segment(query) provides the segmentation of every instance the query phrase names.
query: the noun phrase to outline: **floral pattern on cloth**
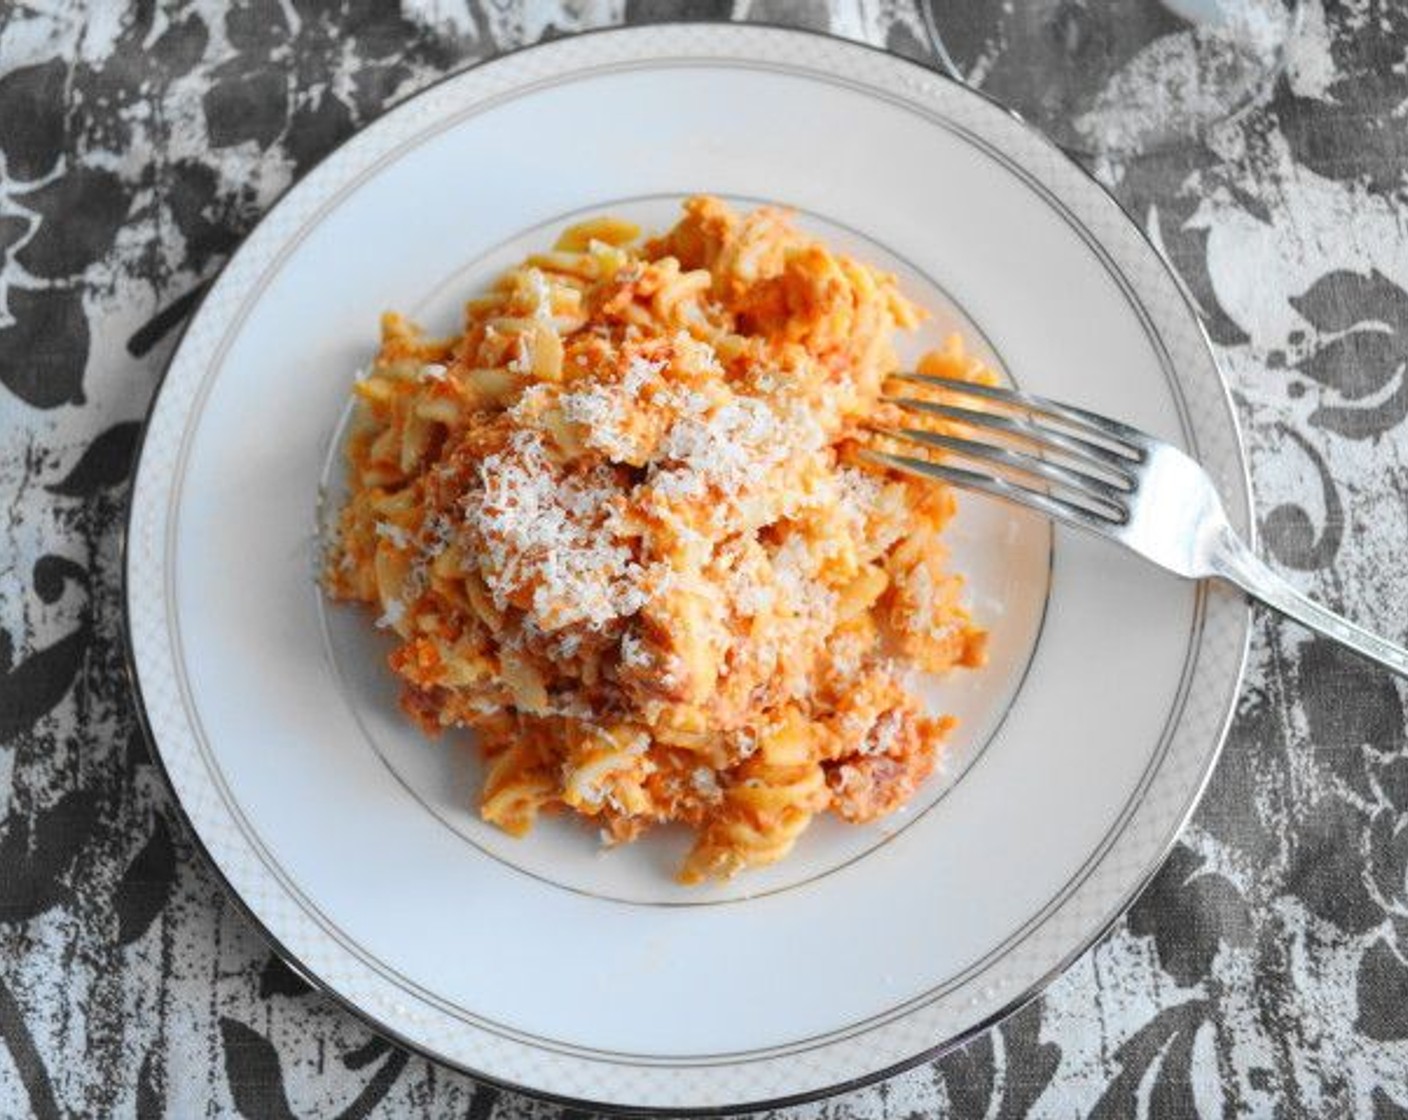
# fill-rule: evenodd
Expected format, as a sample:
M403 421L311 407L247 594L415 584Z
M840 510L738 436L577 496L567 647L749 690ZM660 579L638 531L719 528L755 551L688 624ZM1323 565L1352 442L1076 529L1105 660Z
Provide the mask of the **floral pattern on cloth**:
M276 958L191 847L148 756L126 684L120 618L120 539L139 424L188 312L241 237L290 183L376 114L451 70L501 51L596 25L656 19L747 18L834 32L933 63L923 11L908 0L552 0L520 6L497 0L192 0L123 6L55 2L0 7L0 499L7 512L0 589L0 1114L10 1116L543 1118L573 1114L474 1081L398 1049L306 985ZM1157 879L1120 923L1038 1000L961 1050L889 1081L793 1111L803 1118L1352 1116L1375 1120L1408 1117L1408 728L1401 686L1334 647L1262 612L1232 736L1201 808ZM1408 234L1408 8L1366 0L1308 1L1288 67L1263 103L1194 144L1100 164L1097 173L1173 262L1200 306L1247 429L1263 551L1306 591L1401 641L1408 627Z

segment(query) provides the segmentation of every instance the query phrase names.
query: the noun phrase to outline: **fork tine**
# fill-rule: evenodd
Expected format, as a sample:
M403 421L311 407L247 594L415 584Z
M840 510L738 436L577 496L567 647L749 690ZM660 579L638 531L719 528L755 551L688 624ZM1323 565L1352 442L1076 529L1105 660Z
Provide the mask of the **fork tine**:
M993 444L914 429L876 429L883 434L900 437L982 462L995 462L1011 470L1045 479L1075 492L1083 501L1094 504L1102 515L1107 512L1111 520L1122 523L1129 519L1129 510L1119 498L1123 491L1098 479L1052 462Z
M1044 447L1053 446L1077 463L1108 477L1110 484L1126 491L1132 491L1138 482L1127 468L1130 461L1126 456L1068 433L1041 426L1024 417L983 411L911 398L886 397L887 403L962 423L977 428L1004 433Z
M1063 421L1113 445L1112 449L1137 462L1146 458L1145 436L1137 429L1091 412L1020 391L910 372L898 372L891 375L897 379L937 388L948 392L973 396L1026 410L1030 412Z
M1116 522L1073 503L1034 491L1005 479L925 460L893 455L866 449L860 454L876 462L912 474L945 482L960 488L976 491L1032 509L1060 521L1097 532L1107 532L1116 526Z

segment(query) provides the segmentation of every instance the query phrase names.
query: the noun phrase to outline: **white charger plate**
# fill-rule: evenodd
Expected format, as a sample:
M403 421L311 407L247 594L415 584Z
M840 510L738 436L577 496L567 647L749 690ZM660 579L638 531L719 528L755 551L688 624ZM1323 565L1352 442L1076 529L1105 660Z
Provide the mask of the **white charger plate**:
M733 1109L812 1096L885 1075L967 1038L1034 994L1121 913L1164 856L1211 773L1239 685L1250 612L1238 597L1170 578L1116 549L974 496L966 498L950 536L978 617L992 630L992 665L929 684L932 703L963 718L944 769L905 813L866 829L819 821L785 862L717 887L682 889L669 878L687 837L668 833L601 855L590 831L558 819L516 842L481 823L473 809L479 766L467 737L428 744L397 714L382 642L362 613L326 605L315 586L320 494L339 487L338 434L353 373L369 359L381 310L403 308L434 328L453 326L462 299L580 215L610 211L661 228L691 192L789 204L826 239L892 271L936 317L909 345L910 358L953 328L1020 386L1117 416L1190 450L1214 475L1239 531L1250 533L1249 498L1234 414L1193 310L1166 266L1108 196L1055 148L995 105L905 60L822 36L764 28L668 25L590 34L510 55L438 84L358 134L277 203L220 275L180 343L150 416L134 487L126 566L130 648L151 735L181 807L221 874L295 967L400 1040L487 1079L574 1102L660 1111Z

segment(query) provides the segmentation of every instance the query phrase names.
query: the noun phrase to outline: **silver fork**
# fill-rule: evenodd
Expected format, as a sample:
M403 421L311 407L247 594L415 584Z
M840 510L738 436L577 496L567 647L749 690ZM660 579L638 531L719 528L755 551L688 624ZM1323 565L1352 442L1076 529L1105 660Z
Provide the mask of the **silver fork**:
M942 390L946 397L976 398L990 408L891 395L886 402L966 427L980 440L914 428L874 428L875 433L944 452L942 463L870 449L869 458L894 468L1005 499L1120 543L1158 565L1187 578L1221 577L1256 599L1400 675L1408 678L1408 652L1308 599L1261 561L1233 530L1210 478L1192 458L1174 447L1120 422L1029 394L914 373L900 373L894 378ZM952 465L956 457L983 469Z

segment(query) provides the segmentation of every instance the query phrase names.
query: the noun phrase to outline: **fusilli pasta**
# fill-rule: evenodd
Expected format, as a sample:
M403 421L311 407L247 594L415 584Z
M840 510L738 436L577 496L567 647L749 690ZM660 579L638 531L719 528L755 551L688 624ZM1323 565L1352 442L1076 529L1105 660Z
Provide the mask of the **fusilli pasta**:
M529 831L538 813L571 810L595 821L608 843L630 841L656 822L685 821L698 837L679 875L693 883L781 859L818 812L864 823L899 807L931 771L952 719L927 714L904 681L909 668L933 672L981 664L985 637L960 604L961 578L948 571L939 534L955 508L948 489L875 469L860 458L869 422L886 414L880 391L896 361L891 338L922 317L887 275L826 249L772 207L740 217L714 198L693 197L673 230L641 245L632 225L606 217L574 227L467 305L461 334L433 341L394 313L384 316L382 345L369 375L356 383L357 415L347 448L350 489L324 579L334 597L368 604L398 642L389 662L403 682L403 707L427 732L473 727L487 762L481 814L516 836ZM950 376L989 379L956 338L920 366Z

